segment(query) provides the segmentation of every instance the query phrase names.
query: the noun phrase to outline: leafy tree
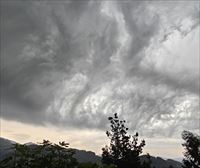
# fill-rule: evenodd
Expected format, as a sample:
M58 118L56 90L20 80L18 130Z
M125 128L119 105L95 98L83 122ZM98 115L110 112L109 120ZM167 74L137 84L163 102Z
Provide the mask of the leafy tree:
M14 149L14 151L13 155L9 156L2 161L0 162L0 166L3 167L8 168L6 167L21 168L29 168L30 166L31 160L30 156L31 157L30 149L25 145L17 144L12 144L14 145L10 148L13 149Z
M182 134L182 138L186 141L182 144L185 149L184 155L185 157L183 160L183 168L200 168L200 136L199 136L196 134L194 134L188 131L183 131Z
M67 167L65 168L73 167L78 164L77 163L77 162L75 158L73 158L74 153L75 154L74 150L70 149L67 149L69 144L63 141L64 142L59 142L58 146L57 144L52 145L54 150L52 151L56 151L55 153L56 157L55 164L56 162L56 166L54 167L59 167L63 168Z
M43 142L38 145L28 145L14 144L12 148L14 149L14 150L13 154L2 161L0 163L0 167L5 168L57 168L73 168L77 167L78 164L76 160L73 156L75 152L74 151L74 150L68 148L68 143L63 142L59 142L59 144L54 144L47 140L44 140Z
M85 163L79 163L79 164L78 168L101 168L99 167L101 166L96 163L87 162Z
M102 149L102 162L105 164L113 164L117 166L119 168L124 168L133 167L137 168L141 167L139 156L142 152L142 148L145 146L145 142L143 139L138 145L138 138L139 134L137 133L133 136L128 135L127 130L128 132L128 129L125 125L126 121L124 120L119 120L117 113L116 114L115 112L114 117L109 117L108 119L110 122L111 130L106 132L107 136L110 140L110 145Z
M115 166L113 165L107 165L94 163L88 162L84 163L79 163L78 168L115 168Z

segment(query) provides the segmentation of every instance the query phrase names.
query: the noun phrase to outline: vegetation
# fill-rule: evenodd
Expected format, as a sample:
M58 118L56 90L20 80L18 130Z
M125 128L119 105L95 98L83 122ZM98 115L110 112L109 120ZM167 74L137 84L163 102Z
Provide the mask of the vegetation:
M151 163L152 165L151 157L148 152L147 156L147 160L149 161L144 161L141 166L143 168L152 168L152 167ZM154 166L153 168L155 168ZM169 168L171 168L170 166Z
M0 162L0 168L156 168L152 166L151 156L147 153L147 159L141 163L140 159L140 155L145 145L145 141L143 140L139 142L139 135L137 132L132 136L127 133L128 129L125 125L126 121L119 119L116 112L113 117L109 117L110 124L111 130L106 132L107 136L110 140L110 144L102 149L102 163L79 163L74 157L75 151L69 148L69 144L63 141L56 144L51 142L47 140L43 140L43 142L36 145L36 144L23 145L19 144L13 144L12 149L13 152L6 158ZM183 160L183 168L200 168L200 136L199 136L188 131L183 131L182 137L185 142L182 144L185 150L184 154L185 158ZM173 168L173 166L169 166L169 168Z
M88 162L86 163L79 163L79 164L78 168L115 168L115 166L113 165L107 165L94 163Z
M59 142L59 144L54 144L47 140L44 140L41 144L37 145L28 145L14 144L13 147L14 151L13 155L10 156L2 161L1 162L0 166L3 168L55 168L73 168L77 167L78 164L76 160L73 156L74 155L74 151L73 150L68 148L68 143L63 142Z
M185 140L185 144L184 142L183 145L185 149L184 155L185 157L183 160L183 168L200 168L200 136L199 136L188 131L183 131L182 136L183 140Z
M110 145L102 149L103 150L102 157L102 162L105 164L113 164L120 168L136 167L137 168L142 167L139 156L142 152L142 150L145 145L145 141L143 139L138 145L138 133L137 133L133 136L127 134L128 129L125 125L126 120L119 120L117 113L116 114L115 112L114 117L109 117L108 119L110 122L111 130L106 132L107 136L110 140Z

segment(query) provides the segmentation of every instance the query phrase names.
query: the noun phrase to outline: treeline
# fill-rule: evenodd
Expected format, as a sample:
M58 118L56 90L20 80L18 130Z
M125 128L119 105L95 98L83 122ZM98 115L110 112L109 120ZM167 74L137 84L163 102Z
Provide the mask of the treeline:
M111 130L106 132L107 136L110 140L110 145L103 148L102 158L102 162L105 164L112 164L114 165L118 168L152 168L150 156L149 154L147 155L148 161L149 162L145 162L141 163L139 156L142 152L143 148L145 145L145 140L141 140L139 143L139 135L136 131L136 134L132 136L127 133L128 129L125 125L126 121L125 120L121 120L117 117L119 116L115 112L114 117L110 117L107 119L111 122L110 123ZM185 168L200 168L200 136L199 136L188 131L183 131L182 134L182 138L186 142L182 144L185 149L183 163L182 167ZM174 166L168 166L171 168Z
M13 167L14 168L42 168L52 168L69 167L73 167L78 164L77 163L76 159L74 157L73 159L74 151L67 148L69 144L64 142L60 142L59 144L54 144L47 140L44 140L43 142L37 145L29 145L13 144L12 150L13 148L14 152L15 153L13 153L1 162L1 167L9 168Z
M102 163L79 163L74 157L75 151L69 148L69 144L65 142L59 142L59 144L52 143L47 140L45 140L37 145L29 145L13 144L12 148L14 152L10 155L0 162L0 168L153 168L150 155L147 153L147 161L141 162L139 157L142 153L143 149L145 145L145 140L139 141L139 135L140 134L136 133L132 136L128 134L128 128L125 126L126 122L125 120L120 120L115 112L114 117L109 117L108 119L110 122L110 130L105 133L110 140L110 144L105 146L102 150ZM183 146L185 150L183 162L183 168L200 168L200 137L197 135L187 131L183 131L182 136L185 142ZM171 165L169 168L173 168Z
M51 142L47 140L43 140L43 142L36 145L36 144L23 145L19 144L13 144L12 148L14 152L6 158L5 159L1 161L0 166L2 168L114 168L111 166L107 165L103 165L95 163L78 163L76 159L74 158L75 150L69 148L69 144L65 142L59 142L59 144L51 143Z

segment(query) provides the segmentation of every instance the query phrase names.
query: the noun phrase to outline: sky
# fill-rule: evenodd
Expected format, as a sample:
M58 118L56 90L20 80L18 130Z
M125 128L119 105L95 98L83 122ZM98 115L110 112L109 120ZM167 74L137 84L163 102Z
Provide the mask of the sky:
M104 132L110 128L107 118L117 112L121 118L126 120L131 134L139 132L140 137L145 139L147 144L144 152L148 152L152 155L171 158L182 157L181 132L187 130L198 133L200 125L199 92L199 27L200 1L194 1L100 1L96 0L66 1L7 1L1 0L1 14L1 49L0 85L1 91L1 136L23 143L28 141L37 142L46 139L56 142L60 140L67 140L73 147L95 151L97 155L101 153L101 149L108 141Z

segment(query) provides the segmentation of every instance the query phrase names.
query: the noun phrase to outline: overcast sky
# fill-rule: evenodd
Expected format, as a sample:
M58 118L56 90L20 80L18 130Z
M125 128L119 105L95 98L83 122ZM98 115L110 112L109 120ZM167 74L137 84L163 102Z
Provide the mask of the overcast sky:
M15 127L11 130L13 139L23 139L23 134L16 133L21 129L20 124L24 124L28 128L34 125L36 130L40 128L48 129L51 125L55 129L66 131L74 130L74 140L81 141L76 131L86 132L91 129L90 136L97 139L95 151L100 143L98 140L108 127L107 117L116 112L127 121L131 132L138 131L141 136L162 144L165 138L176 140L176 144L180 139L180 135L183 130L190 130L197 133L199 129L199 27L199 1L127 1L123 2L117 1L88 1L81 1L1 1L1 79L0 83L1 91L1 116L4 135L9 136L9 123L15 123ZM24 130L28 140L32 140L29 131Z

